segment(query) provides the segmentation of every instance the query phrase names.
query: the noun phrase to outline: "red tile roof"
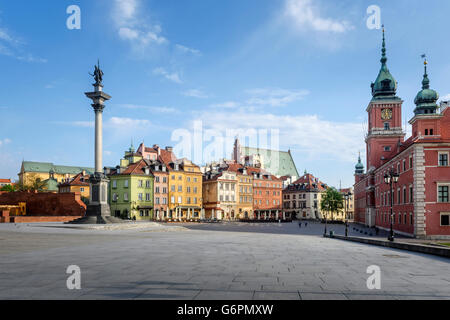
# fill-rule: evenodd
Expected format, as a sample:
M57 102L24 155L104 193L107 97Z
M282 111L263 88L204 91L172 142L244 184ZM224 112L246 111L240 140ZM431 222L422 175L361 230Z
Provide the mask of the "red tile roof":
M60 186L89 186L89 175L83 175L83 173L80 173L78 174L68 181L61 183Z
M0 183L11 183L11 180L9 179L0 179Z
M290 185L305 185L305 189L308 190L316 189L320 191L326 191L327 187L325 183L322 182L311 174L306 174L300 178L292 184Z

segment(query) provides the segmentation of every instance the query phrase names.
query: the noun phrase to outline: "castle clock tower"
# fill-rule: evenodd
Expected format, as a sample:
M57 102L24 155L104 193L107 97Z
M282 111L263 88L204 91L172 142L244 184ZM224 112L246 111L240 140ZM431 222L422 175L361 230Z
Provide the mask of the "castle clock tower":
M368 133L366 137L367 155L367 170L378 167L383 164L385 157L397 148L399 142L403 142L405 134L402 129L402 100L396 96L397 86L397 82L391 74L387 66L386 46L385 41L385 31L383 26L382 56L381 60L381 68L375 83L371 84L373 98L367 108L368 116Z

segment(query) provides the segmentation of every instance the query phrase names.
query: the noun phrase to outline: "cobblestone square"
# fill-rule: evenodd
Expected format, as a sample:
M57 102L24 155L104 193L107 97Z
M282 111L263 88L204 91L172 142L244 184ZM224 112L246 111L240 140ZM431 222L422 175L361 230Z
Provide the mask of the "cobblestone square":
M323 225L313 223L300 229L298 223L266 224L224 223L220 224L167 225L147 224L131 228L124 227L104 229L97 227L85 229L58 224L0 225L0 299L180 299L207 300L224 299L229 300L274 299L292 300L367 299L450 299L450 261L444 258L331 239L322 238ZM69 265L78 265L81 270L81 290L68 290L65 283L70 275L65 272ZM375 264L381 268L381 290L368 290L366 283L370 275L366 273L367 267ZM337 233L343 233L343 226L328 226Z

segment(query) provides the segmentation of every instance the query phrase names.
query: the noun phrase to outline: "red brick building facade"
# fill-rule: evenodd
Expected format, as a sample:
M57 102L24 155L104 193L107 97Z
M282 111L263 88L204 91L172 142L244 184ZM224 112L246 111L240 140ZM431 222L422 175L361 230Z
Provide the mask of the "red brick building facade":
M412 126L412 136L405 141L401 123L403 101L396 96L397 83L388 70L384 36L383 32L382 66L377 81L371 85L373 98L368 107L368 132L366 137L367 153L367 173L360 159L356 167L355 176L355 221L370 226L376 226L383 229L389 230L392 218L394 232L421 238L450 238L450 203L449 199L450 179L449 157L450 151L450 108L444 102L439 109L437 102L439 97L436 91L430 89L430 82L427 72L427 62L425 62L425 71L422 83L422 89L415 99L416 108L413 117L409 122ZM395 186L391 195L390 186L385 183L384 176L391 172L399 174L399 179ZM391 217L391 200L393 200L393 213Z
M247 167L248 174L253 175L253 205L255 217L256 220L266 220L270 219L274 220L283 219L282 200L283 180L259 168Z

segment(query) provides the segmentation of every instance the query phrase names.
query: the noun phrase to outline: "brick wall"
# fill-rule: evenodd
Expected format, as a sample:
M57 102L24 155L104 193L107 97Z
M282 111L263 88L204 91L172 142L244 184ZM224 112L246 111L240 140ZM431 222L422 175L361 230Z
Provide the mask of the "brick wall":
M81 201L81 197L79 193L66 193L62 194L52 193L39 193L17 192L0 194L0 205L16 205L20 202L26 202L27 216L74 216L79 217L85 215L86 205Z
M24 216L20 217L10 217L11 221L9 222L14 223L34 223L53 222L69 222L82 217L80 216L50 216L52 217L47 216L31 217Z

